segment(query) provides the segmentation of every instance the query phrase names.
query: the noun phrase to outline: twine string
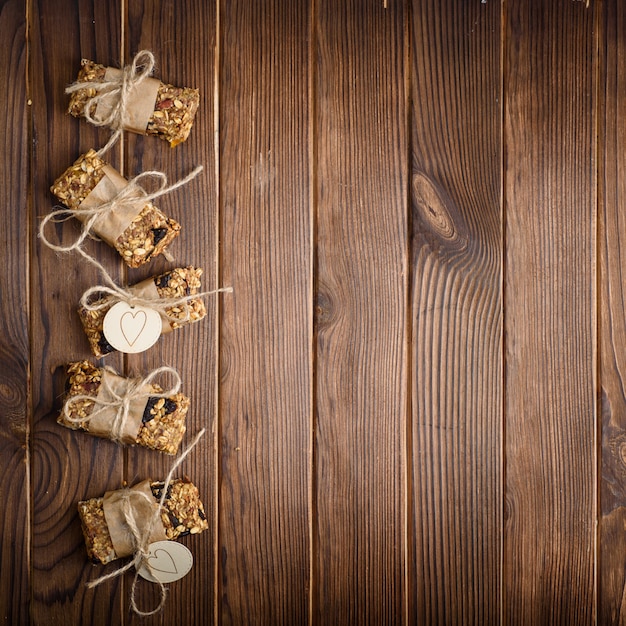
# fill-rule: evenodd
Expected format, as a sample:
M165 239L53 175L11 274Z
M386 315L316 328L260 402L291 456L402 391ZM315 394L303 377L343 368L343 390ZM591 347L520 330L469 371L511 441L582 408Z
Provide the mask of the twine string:
M142 525L136 518L131 502L131 498L144 498L151 503L155 502L145 494L126 489L122 495L122 511L132 537L133 547L133 556L132 560L110 573L106 574L87 584L88 588L93 588L107 581L120 575L134 567L135 573L130 594L130 604L133 611L140 616L148 616L158 613L164 606L166 599L167 589L161 581L157 581L160 589L160 600L158 605L155 609L145 612L138 608L136 601L136 589L140 570L145 566L150 570L149 553L150 538L155 524L160 516L174 472L197 444L206 431L203 427L189 445L179 456L172 465L164 483L161 496L157 507L147 523Z
M110 438L117 442L121 442L125 426L130 416L130 405L132 400L145 397L168 398L178 393L182 383L180 375L173 367L163 366L154 370L145 377L128 379L125 388L118 392L110 385L110 379L103 377L101 382L110 400L82 394L78 394L70 397L64 403L62 411L65 421L76 424L84 424L97 417L113 409L115 414L112 420ZM174 381L171 387L160 392L152 392L147 389L154 379L164 374L170 374ZM74 417L70 415L73 406L84 401L94 401L94 410L88 415L84 417ZM105 366L105 370L112 374L116 374L112 368Z
M120 137L127 120L127 106L129 93L151 75L155 65L155 59L153 53L147 50L141 50L135 56L131 64L124 67L118 77L100 81L77 81L66 87L65 92L69 94L85 89L93 89L96 93L85 104L83 115L88 121L96 126L110 126L114 132L105 146L98 151L99 155L104 154ZM93 117L91 109L104 102L111 107L109 111L99 119Z
M134 204L140 200L146 203L173 191L185 185L198 175L204 168L200 165L183 178L168 186L167 176L163 172L157 171L144 171L128 181L127 185L123 188L110 200L91 208L77 209L62 208L53 211L44 217L39 227L39 236L48 248L58 252L69 252L80 248L88 236L93 236L93 229L98 219L122 207ZM54 244L46 237L45 230L49 222L62 223L73 217L84 217L89 216L85 222L78 238L71 245L63 246ZM158 187L152 192L148 193L140 183L149 179L158 180Z

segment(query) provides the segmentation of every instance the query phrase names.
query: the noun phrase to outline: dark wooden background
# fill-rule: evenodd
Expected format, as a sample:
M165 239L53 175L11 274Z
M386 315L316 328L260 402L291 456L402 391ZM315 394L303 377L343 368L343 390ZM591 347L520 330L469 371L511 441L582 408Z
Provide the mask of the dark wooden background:
M595 624L626 624L626 254L626 11L622 0L118 0L0 0L1 177L0 306L0 616L8 624ZM142 373L166 363L180 369L191 403L189 435L206 426L207 434L182 468L200 487L211 527L186 541L196 559L188 577L171 585L164 613L141 621L128 610L130 574L89 591L84 584L107 570L87 563L75 502L145 478L163 478L171 460L144 449L126 449L57 426L60 365L90 355L75 310L80 294L100 278L75 255L55 255L37 240L38 223L54 204L48 186L81 152L104 144L108 134L67 115L64 88L75 77L81 57L118 66L146 47L157 55L157 76L177 85L199 86L203 100L189 141L173 149L153 138L128 135L109 157L128 177L150 168L166 172L172 182L203 163L203 175L158 203L183 224L183 233L171 249L177 262L204 267L204 287L233 286L234 293L209 300L207 320L165 338L144 355L102 360L127 373ZM109 247L91 241L89 248L119 281L136 281L172 265L160 260L141 270L125 270ZM144 584L138 599L148 604L155 596ZM78 231L73 225L58 232L68 239Z

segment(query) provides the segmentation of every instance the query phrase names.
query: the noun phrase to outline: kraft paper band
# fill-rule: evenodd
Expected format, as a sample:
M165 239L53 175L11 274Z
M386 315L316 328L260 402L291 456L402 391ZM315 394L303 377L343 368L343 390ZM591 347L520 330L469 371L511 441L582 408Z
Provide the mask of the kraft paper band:
M156 302L161 299L159 293L153 278L150 278L128 287L128 291L138 297L148 300L152 300ZM160 312L163 321L161 334L169 333L173 330L170 324L170 321L167 316Z
M132 526L139 532L140 536L144 534L144 530L154 517L155 521L149 539L146 544L167 539L164 527L158 511L160 506L155 500L150 487L150 481L146 480L130 488L107 492L103 498L103 509L106 523L116 555L120 557L133 555L137 549L136 538L131 530ZM130 509L130 515L126 515L125 508Z
M161 81L147 76L137 84L133 84L128 93L125 109L122 113L123 129L139 134L146 134L147 125L154 111L157 96ZM119 100L119 93L107 95L103 93L96 107L94 119L101 120L106 117ZM122 81L123 70L109 67L105 70L104 82Z
M117 204L111 209L97 216L92 228L93 232L110 245L114 246L119 236L123 234L133 220L143 209L146 204L141 191L138 187L132 196L137 197L137 201L127 198ZM81 215L80 209L95 209L104 204L111 201L122 190L128 186L128 181L108 164L103 166L104 176L80 204L74 215L83 223L93 216L89 214Z
M98 411L88 422L88 431L96 436L109 437L112 432L112 426L118 414L118 408L113 406L109 407L103 406L104 403L116 402L116 398L110 393L109 388L118 396L124 396L129 386L129 380L103 368L101 385L95 399L94 411ZM120 427L119 440L125 444L135 444L142 422L143 413L146 406L151 388L151 385L145 385L140 390L142 394L130 399L128 411Z

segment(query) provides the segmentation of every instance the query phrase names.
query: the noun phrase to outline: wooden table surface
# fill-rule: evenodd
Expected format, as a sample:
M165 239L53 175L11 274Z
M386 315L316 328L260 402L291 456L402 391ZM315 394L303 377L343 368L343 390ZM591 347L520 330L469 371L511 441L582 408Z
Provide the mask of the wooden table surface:
M626 258L620 251L626 240L626 5L620 0L117 0L0 0L3 224L0 251L0 403L0 615L7 624L442 624L626 624ZM184 263L204 268L203 287L231 286L234 292L207 299L208 318L168 336L142 355L111 355L99 361L127 374L145 373L164 364L178 368L191 401L186 442L204 426L208 432L180 469L200 486L210 530L182 540L194 553L195 566L185 579L171 584L164 612L143 621L129 611L131 572L88 590L86 583L113 569L88 563L76 508L77 501L168 472L172 459L141 448L125 448L57 425L63 364L91 356L75 310L83 290L102 281L97 270L73 254L56 254L37 239L38 223L55 205L48 186L79 154L105 143L109 132L68 116L64 87L74 79L82 57L118 67L143 48L155 52L157 76L175 85L199 87L202 102L189 140L173 149L158 139L127 134L108 157L127 177L156 168L175 182L201 163L204 174L158 201L159 208L182 223L182 234L170 249L176 261L157 260L138 270L126 270L114 251L99 241L85 246L122 285ZM154 586L144 583L136 598L147 609L156 599ZM66 243L79 231L69 222L56 233Z

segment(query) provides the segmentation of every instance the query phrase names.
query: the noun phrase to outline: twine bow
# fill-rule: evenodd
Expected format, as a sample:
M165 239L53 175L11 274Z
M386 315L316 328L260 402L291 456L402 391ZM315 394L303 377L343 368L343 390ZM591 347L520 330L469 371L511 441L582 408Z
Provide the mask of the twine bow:
M104 154L119 138L127 121L127 105L129 93L151 75L155 65L155 59L153 53L147 50L141 50L134 57L132 63L123 68L120 75L109 80L97 81L77 81L66 87L65 92L69 94L85 89L92 89L97 92L85 103L84 116L89 122L97 126L110 126L114 131L108 142L97 154ZM105 102L112 105L108 113L98 119L93 117L91 113L91 108Z
M128 185L123 188L110 200L92 208L76 209L63 208L56 210L45 216L40 225L39 236L48 247L58 252L68 252L79 249L87 237L92 235L95 226L99 218L116 210L121 207L134 204L139 200L147 202L164 195L186 184L198 175L202 170L203 166L197 166L192 172L185 177L168 186L167 177L162 171L147 171L139 174L128 181ZM77 240L67 246L59 246L49 241L45 234L45 229L49 222L62 223L73 217L88 217L83 226L81 233ZM149 193L139 184L145 179L155 179L159 181L159 187L154 191Z
M156 509L146 524L140 525L134 514L131 502L133 498L142 498L152 502L145 494L126 489L122 495L122 510L132 537L133 545L133 557L131 561L112 572L87 583L88 588L93 588L104 582L120 575L134 567L136 571L130 593L130 604L133 611L142 617L152 615L160 611L166 602L166 589L163 583L158 581L160 589L160 600L158 605L154 610L146 612L139 609L135 601L136 588L140 571L144 566L151 570L149 558L149 547L151 533L164 505L169 485L175 471L186 457L196 445L205 432L204 427L196 436L189 446L181 453L172 466L163 485L162 494Z
M162 366L143 378L127 379L125 388L117 392L111 385L107 377L103 375L101 384L106 392L106 397L96 399L92 396L80 394L69 397L64 404L62 410L64 418L69 422L77 424L83 424L113 409L115 413L111 423L110 438L117 442L123 442L124 428L129 418L131 409L130 405L132 401L138 398L148 397L165 398L173 396L179 392L181 385L181 378L179 374L174 368L167 366ZM174 378L174 383L170 388L158 393L151 391L148 387L154 379L163 374L169 374ZM72 417L70 413L73 405L84 401L91 401L95 403L94 409L87 417ZM103 369L112 374L116 374L112 368L107 366Z

